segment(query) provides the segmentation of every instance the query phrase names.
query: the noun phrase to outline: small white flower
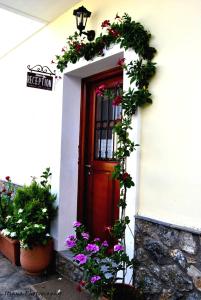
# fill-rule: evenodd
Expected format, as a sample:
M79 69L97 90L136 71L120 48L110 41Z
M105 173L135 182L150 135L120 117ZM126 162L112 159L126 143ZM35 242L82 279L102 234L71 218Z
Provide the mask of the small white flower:
M16 237L16 232L11 232L10 235L10 237Z
M23 211L24 210L20 208L18 211L18 213L22 213Z
M18 224L22 223L22 219L19 219L17 222Z
M50 237L50 234L48 233L45 234L47 235L45 236Z
M11 217L9 214L6 218L6 220L9 220Z
M42 211L43 213L47 212L47 208L43 208Z
M60 277L57 279L60 281L63 279Z
M10 231L8 229L4 229L0 232L5 236L9 236L10 235Z
M39 224L34 224L35 229L36 228L39 228L40 227Z

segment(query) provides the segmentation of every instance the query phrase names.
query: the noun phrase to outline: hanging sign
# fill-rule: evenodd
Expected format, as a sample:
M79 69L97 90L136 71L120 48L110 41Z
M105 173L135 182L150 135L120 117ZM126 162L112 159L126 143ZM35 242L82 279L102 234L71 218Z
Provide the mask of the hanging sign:
M27 72L27 84L26 82L27 87L37 88L40 89L47 90L51 91L53 88L53 81L55 74L46 66L42 67L41 65L37 65L32 68L31 69L29 65L27 67L29 70L29 72Z

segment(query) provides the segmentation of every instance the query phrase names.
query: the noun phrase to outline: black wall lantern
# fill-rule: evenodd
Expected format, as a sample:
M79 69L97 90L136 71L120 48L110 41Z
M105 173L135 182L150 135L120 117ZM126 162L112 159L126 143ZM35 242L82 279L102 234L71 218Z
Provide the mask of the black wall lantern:
M79 29L80 35L85 34L90 42L91 41L94 39L95 35L95 31L93 30L92 30L85 32L84 30L86 26L87 20L91 15L91 11L90 13L84 6L82 6L73 11L73 15L77 16L76 17L76 22L78 31Z

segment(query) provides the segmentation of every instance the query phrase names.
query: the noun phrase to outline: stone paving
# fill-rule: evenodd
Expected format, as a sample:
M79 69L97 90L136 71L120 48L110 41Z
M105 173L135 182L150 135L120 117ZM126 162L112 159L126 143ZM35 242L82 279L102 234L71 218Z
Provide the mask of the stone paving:
M0 252L0 300L39 300L39 296L38 298L36 291L35 293L31 288L31 284L32 285L39 283L59 277L58 276L58 274L44 274L40 276L30 276L24 273L24 272L21 267L19 267L12 265Z

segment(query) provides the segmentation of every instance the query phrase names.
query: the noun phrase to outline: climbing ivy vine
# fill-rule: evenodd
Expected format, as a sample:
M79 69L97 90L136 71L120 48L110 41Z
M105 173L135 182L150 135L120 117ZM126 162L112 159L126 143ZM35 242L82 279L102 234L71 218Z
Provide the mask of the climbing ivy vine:
M132 119L138 108L152 103L151 94L149 90L149 84L156 71L155 63L152 61L157 50L150 45L151 34L138 22L133 21L129 15L125 13L122 17L116 15L115 19L112 23L108 20L104 21L101 26L103 32L92 42L87 42L76 33L67 39L67 44L62 50L62 54L56 56L56 61L51 63L56 63L58 69L63 72L70 62L74 64L82 58L88 61L93 59L98 56L104 56L104 49L109 49L112 45L117 44L126 50L133 49L138 56L136 60L126 63L125 59L121 59L116 63L125 70L126 74L130 80L130 84L134 83L135 88L130 87L128 91L124 91L113 100L113 105L121 105L123 109L122 115L122 119L117 122L114 128L118 138L118 143L115 157L119 163L117 165L113 173L113 178L119 180L120 184L120 197L119 202L120 214L120 218L114 225L111 231L115 237L120 240L125 248L125 230L130 221L128 216L126 216L125 211L127 204L126 200L127 190L135 185L131 176L126 170L126 160L139 145L134 143L129 136L129 132L132 128L131 125ZM97 89L97 93L103 95L108 93L103 84Z

